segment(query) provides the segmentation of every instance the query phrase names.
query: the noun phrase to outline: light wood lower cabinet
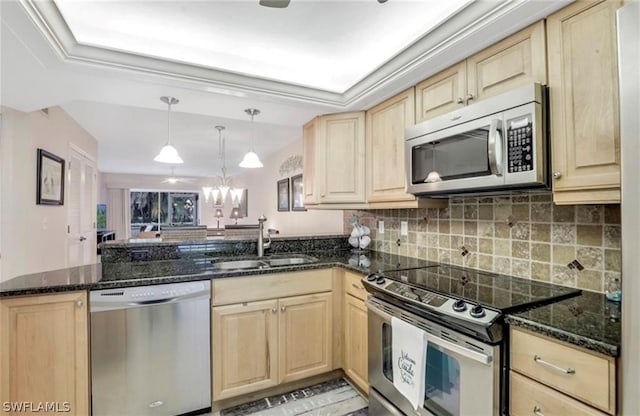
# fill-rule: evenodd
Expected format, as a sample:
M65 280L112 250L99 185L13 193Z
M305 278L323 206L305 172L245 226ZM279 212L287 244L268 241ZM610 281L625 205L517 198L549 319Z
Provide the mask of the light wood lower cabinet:
M524 330L511 327L510 356L511 370L546 386L548 390L538 389L539 394L525 399L520 396L529 389L523 387L514 391L512 386L511 405L517 407L522 403L529 403L533 400L544 400L539 397L555 397L548 407L555 409L564 408L556 402L566 401L566 406L570 409L576 407L575 400L584 403L583 407L588 408L590 412L576 414L600 414L595 408L613 415L616 411L616 367L614 358L601 355ZM549 389L555 393L548 393Z
M345 295L344 317L345 321L344 327L345 329L345 373L362 391L367 392L369 387L368 380L368 346L367 309L363 300L358 299L351 295Z
M67 414L78 415L89 415L88 317L86 292L72 292L68 293L0 299L0 403L17 404L26 402L36 406L41 403L48 403ZM50 415L56 412L42 412Z
M212 323L212 367L213 401L223 400L327 372L333 370L333 314L332 271L328 269L301 272L283 273L265 276L240 277L231 279L214 279L212 287L213 294Z
M214 307L212 317L213 393L214 400L222 399L248 393L277 385L278 335L277 300L270 300Z
M330 371L332 367L332 293L323 293L282 299L278 300L279 310L279 379L280 383L293 381Z

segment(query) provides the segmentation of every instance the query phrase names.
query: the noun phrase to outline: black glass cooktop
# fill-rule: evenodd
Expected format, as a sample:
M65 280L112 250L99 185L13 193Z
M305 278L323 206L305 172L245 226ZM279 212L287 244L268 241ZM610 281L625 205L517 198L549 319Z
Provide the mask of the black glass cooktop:
M581 290L552 284L471 269L467 269L450 265L434 264L426 267L401 270L387 271L379 273L386 278L405 283L411 286L436 292L455 298L462 298L471 303L475 303L501 311L505 313L517 310L522 310L532 307L579 295ZM401 290L405 296L410 287L404 286Z

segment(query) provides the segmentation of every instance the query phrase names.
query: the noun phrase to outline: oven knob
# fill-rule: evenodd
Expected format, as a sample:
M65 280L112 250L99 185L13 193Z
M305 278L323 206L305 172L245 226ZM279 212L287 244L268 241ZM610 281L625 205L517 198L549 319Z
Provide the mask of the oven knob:
M368 275L366 279L368 280L366 281L372 282L376 280L379 276L375 273L372 273Z
M463 299L459 299L453 303L453 310L457 312L461 312L465 311L467 307L465 302Z
M474 306L473 306L470 311L470 315L475 318L482 318L484 315L485 317L485 312L482 306L478 304Z
M383 284L385 282L385 278L382 276L378 276L376 280L376 283L379 284Z

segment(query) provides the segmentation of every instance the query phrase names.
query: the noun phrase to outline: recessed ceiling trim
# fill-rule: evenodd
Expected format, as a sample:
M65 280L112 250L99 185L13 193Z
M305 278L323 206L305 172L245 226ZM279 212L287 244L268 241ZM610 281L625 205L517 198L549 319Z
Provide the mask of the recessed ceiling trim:
M342 94L190 64L103 48L79 44L76 40L53 1L18 0L25 11L62 60L73 64L96 65L119 71L140 73L189 82L191 86L205 91L231 95L266 95L276 98L317 104L327 106L330 111L367 108L389 96L465 58L498 40L544 17L571 2L571 0L552 2L475 1L409 47L392 58L368 76Z

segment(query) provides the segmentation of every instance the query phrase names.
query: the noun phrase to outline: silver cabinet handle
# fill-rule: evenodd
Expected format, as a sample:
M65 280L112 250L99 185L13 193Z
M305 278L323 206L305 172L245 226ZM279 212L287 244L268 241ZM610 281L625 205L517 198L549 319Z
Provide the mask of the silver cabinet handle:
M554 171L553 174L553 178L556 179L560 179L562 176L561 172L557 171Z
M271 310L273 314L277 313L277 307L273 307Z
M286 306L282 305L284 306L281 306L281 311L284 312L286 311Z
M363 289L357 285L358 284L352 283L352 287L358 290L359 290Z
M575 373L575 369L568 367L570 368L563 368L556 365L543 360L542 357L538 356L539 355L534 355L534 361L537 363L565 374L573 374Z
M76 306L77 308L81 308L83 305L83 301L81 300L77 300L76 302Z
M470 101L474 100L475 96L474 98L474 94L470 93L469 92L466 98L468 103L468 101Z
M87 238L83 236L82 235L79 239L80 242L82 242L86 240Z
M544 414L539 406L535 405L533 409L533 413L537 416L544 416Z
M462 97L458 97L456 101L457 104L462 104L464 103L464 99Z

